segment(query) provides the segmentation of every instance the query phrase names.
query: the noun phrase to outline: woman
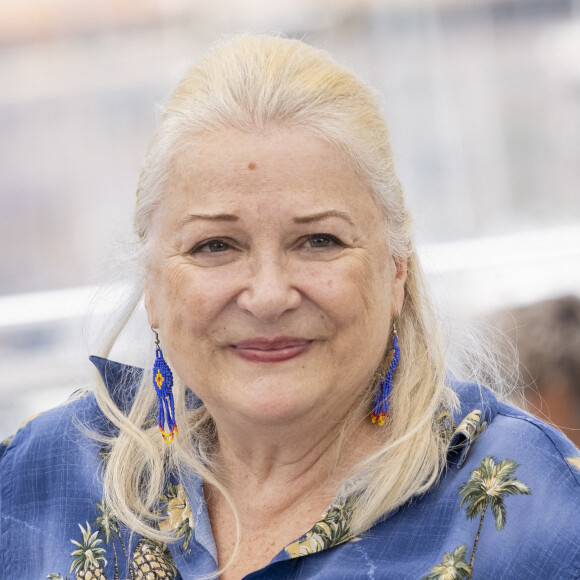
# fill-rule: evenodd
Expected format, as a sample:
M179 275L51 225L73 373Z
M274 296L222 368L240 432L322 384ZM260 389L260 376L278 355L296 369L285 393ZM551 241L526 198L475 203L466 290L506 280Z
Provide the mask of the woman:
M2 568L9 578L58 578L74 572L77 578L432 578L576 578L580 576L580 534L575 515L580 504L579 451L554 429L500 402L483 386L460 383L446 374L445 360L414 248L410 221L393 167L387 133L374 93L323 53L291 39L242 36L219 46L189 71L172 96L152 142L140 180L135 217L143 275L119 325L108 342L107 353L143 295L155 348L153 371L144 371L94 357L101 378L93 391L28 423L4 448L2 460Z

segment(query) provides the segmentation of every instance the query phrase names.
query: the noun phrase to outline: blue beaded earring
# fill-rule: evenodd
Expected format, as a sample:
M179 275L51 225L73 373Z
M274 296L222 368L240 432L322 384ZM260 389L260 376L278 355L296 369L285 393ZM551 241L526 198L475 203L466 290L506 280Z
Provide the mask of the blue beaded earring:
M171 443L178 432L177 426L175 419L174 403L172 390L173 382L173 376L170 368L164 359L160 344L158 333L152 328L155 334L156 356L152 373L154 385L158 399L159 410L158 413L158 424L165 443ZM167 424L167 430L164 429Z
M397 333L395 324L393 324L393 344L391 349L387 353L387 357L392 354L392 359L385 377L381 381L378 388L377 393L373 402L371 419L373 424L382 425L387 419L389 408L389 404L388 400L391 391L393 376L400 359L400 349L397 342Z

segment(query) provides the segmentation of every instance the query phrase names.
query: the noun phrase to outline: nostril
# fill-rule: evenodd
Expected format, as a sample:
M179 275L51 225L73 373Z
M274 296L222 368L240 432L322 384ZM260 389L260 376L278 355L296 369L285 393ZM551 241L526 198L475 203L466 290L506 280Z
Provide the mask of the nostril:
M249 261L248 277L244 286L243 291L239 293L237 301L239 307L247 311L260 320L271 322L276 320L283 314L300 306L302 297L295 285L295 277L284 255L280 255L278 250L270 248L270 252L258 255L254 254L253 259Z
M240 308L247 311L260 320L269 321L277 320L283 314L300 306L302 299L301 294L295 289L291 287L283 288L272 287L262 289L248 288L239 294L237 302Z

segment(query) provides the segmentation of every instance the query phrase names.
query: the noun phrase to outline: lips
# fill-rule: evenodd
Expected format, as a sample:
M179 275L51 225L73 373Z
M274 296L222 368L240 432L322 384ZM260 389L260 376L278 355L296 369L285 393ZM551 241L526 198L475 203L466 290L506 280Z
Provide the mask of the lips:
M231 345L232 351L238 356L248 361L255 362L281 362L292 359L306 353L309 349L313 341L302 338L292 337L287 337L265 338L260 337L244 340Z

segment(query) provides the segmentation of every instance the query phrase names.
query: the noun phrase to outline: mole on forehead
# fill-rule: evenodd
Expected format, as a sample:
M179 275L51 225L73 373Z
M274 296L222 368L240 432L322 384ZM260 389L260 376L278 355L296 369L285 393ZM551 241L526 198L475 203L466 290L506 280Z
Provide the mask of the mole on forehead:
M248 169L253 170L256 168L256 163L254 161L250 161L248 164Z

